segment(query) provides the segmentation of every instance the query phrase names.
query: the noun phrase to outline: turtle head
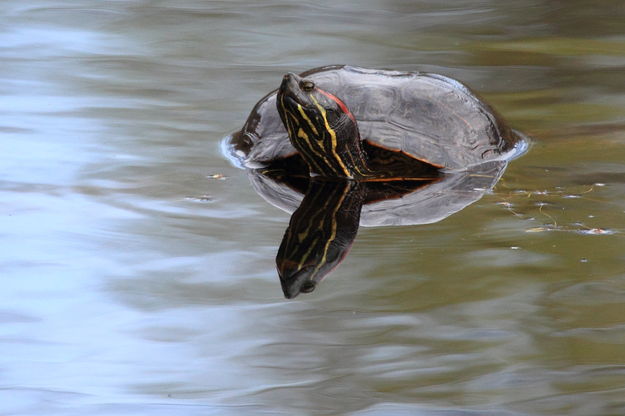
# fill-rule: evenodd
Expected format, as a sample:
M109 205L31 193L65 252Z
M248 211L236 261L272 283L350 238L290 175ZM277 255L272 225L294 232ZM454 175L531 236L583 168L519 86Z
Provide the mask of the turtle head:
M331 178L363 178L369 173L362 147L356 119L342 100L330 93L321 89L311 80L289 72L284 76L277 95L277 108L292 144L300 153L309 166L312 173Z

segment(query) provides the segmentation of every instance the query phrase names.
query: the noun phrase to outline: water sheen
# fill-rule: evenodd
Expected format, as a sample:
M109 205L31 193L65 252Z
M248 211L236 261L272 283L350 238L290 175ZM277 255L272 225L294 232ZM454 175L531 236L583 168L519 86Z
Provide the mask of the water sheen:
M186 1L7 0L3 4L0 52L0 238L0 413L7 415L242 415L620 415L625 414L625 9L622 1L473 0L450 2L388 0L299 2ZM220 152L220 139L241 126L255 102L278 85L283 73L333 63L442 73L468 83L504 114L512 126L534 137L529 153L512 163L492 194L441 222L422 226L362 228L348 259L311 294L286 302L280 289L273 261L289 215L264 202L252 189L243 171L233 166Z

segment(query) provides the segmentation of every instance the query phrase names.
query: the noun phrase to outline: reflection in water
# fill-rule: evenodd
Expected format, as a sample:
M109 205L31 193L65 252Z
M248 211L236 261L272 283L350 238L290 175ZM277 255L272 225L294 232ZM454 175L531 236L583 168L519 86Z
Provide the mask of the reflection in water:
M400 197L403 190L421 187L432 181L386 182L378 184L353 181L333 181L311 180L305 195L298 209L293 213L279 249L276 261L279 275L284 293L287 298L292 298L301 292L307 293L313 291L318 282L344 259L356 236L363 204L374 198L385 200Z
M345 258L356 236L359 225L407 225L432 223L443 219L476 201L486 192L493 187L503 172L507 163L503 161L491 161L460 172L435 174L422 180L377 182L329 181L297 175L288 175L284 170L266 169L248 169L249 176L256 191L272 204L293 213L280 246L276 261L284 295L291 299L302 292L308 293Z
M303 200L297 210L293 213L279 248L276 260L278 272L284 293L287 298L293 298L301 292L308 293L314 290L317 283L344 259L356 236L365 190L361 183L353 181L339 181L335 182L311 180Z

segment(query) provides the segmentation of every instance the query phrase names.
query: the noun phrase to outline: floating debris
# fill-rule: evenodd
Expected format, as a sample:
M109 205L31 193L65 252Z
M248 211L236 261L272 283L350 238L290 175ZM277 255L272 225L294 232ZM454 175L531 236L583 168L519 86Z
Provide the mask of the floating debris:
M576 231L581 234L590 235L608 235L615 234L615 231L601 228L592 228L590 229L580 230Z
M206 203L207 202L213 202L214 200L214 198L209 195L202 195L200 196L189 196L185 197L185 200L189 201Z
M616 233L616 231L607 229L599 228L586 228L580 229L580 227L584 227L584 225L579 223L570 224L574 227L567 226L569 227L547 226L535 227L525 230L525 232L535 233L549 231L553 231L572 232L580 234L589 235L611 235Z
M598 200L589 198L587 194L598 190L595 188L608 186L598 182L590 184L576 186L573 193L568 187L557 186L549 190L544 189L531 191L525 190L513 190L510 195L517 194L526 195L529 201L525 204L517 198L511 202L506 201L495 203L511 212L516 216L528 221L538 221L540 225L525 229L526 233L539 233L549 231L556 231L574 233L584 235L609 235L621 233L622 229L607 229L585 225L580 221L567 221L564 225L559 217L566 214L571 203L565 205L557 203L557 199L582 199L595 202ZM597 218L596 214L587 214L583 217L591 219ZM531 216L531 209L536 209L540 215ZM545 221L546 217L550 221Z
M532 227L534 228L530 228L526 230L524 231L526 232L535 233L547 231L550 231L550 229L545 227Z
M219 173L217 174L213 174L207 175L207 178L212 179L221 180L225 180L227 177L223 174Z

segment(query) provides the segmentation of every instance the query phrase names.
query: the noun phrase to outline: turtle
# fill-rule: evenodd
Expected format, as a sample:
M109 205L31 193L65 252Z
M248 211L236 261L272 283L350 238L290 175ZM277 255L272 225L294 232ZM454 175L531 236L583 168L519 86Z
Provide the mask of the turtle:
M509 127L494 109L462 83L449 77L433 73L370 69L345 65L332 65L309 70L300 74L290 73L284 75L279 89L272 91L257 103L241 130L231 137L232 150L246 168L274 166L295 174L308 175L329 179L370 181L413 180L436 176L438 172L459 171L488 161L510 159L525 149L526 137Z
M278 272L285 296L289 298L312 291L320 280L340 263L348 251L360 225L371 226L425 224L438 221L474 202L495 185L510 160L527 150L528 137L509 127L494 109L462 83L446 76L430 73L372 69L343 65L332 65L284 75L280 87L263 97L253 108L242 129L229 136L224 143L236 164L246 168L255 190L271 203L293 214L276 257Z

